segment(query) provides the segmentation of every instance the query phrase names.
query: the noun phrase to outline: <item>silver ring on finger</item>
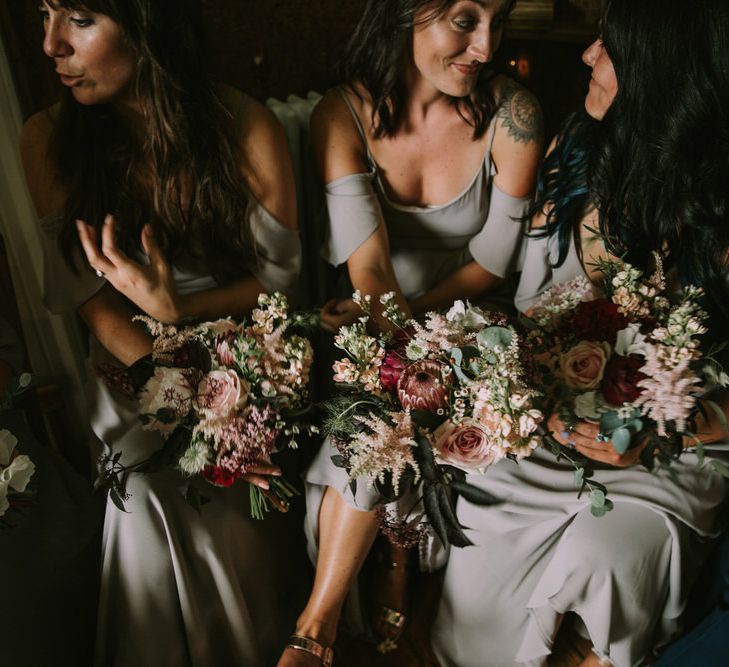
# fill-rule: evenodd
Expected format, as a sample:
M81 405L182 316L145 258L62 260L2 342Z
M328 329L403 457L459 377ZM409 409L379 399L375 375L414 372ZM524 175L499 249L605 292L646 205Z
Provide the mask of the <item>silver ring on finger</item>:
M94 271L97 277L102 278L105 276L105 273L99 269L97 268L98 269L94 269Z

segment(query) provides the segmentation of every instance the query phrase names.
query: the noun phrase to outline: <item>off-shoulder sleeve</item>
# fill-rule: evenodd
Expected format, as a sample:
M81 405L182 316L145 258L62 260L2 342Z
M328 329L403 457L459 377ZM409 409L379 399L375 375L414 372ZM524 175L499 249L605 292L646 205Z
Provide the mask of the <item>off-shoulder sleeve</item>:
M520 260L525 227L519 220L526 214L532 197L514 197L505 193L492 183L489 208L486 220L482 228L469 242L469 250L475 261L491 273L499 277L507 277L517 270Z
M20 373L24 356L23 346L16 332L4 318L0 318L0 361L7 363L15 374Z
M550 262L549 237L545 236L538 237L532 236L526 236L521 275L515 296L515 306L519 312L527 312L540 295L552 286L554 278Z
M301 244L298 230L290 229L280 223L260 205L253 203L250 218L252 233L256 243L257 261L251 268L252 273L263 285L267 292L280 292L291 298L296 295L301 264Z
M106 282L103 278L96 276L79 248L75 260L76 272L71 268L62 255L58 241L61 225L61 221L58 215L41 220L41 240L43 252L43 302L47 309L54 313L74 311L100 290Z
M329 221L327 234L322 251L323 258L332 265L337 266L346 262L353 252L374 233L383 217L379 201L373 188L374 171L370 172L350 175L334 180L326 185L325 194Z

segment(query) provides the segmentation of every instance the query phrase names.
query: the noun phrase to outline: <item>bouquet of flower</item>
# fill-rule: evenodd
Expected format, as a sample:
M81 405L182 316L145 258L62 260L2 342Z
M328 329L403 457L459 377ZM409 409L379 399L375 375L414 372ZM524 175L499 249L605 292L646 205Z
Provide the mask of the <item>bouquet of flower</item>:
M603 275L602 289L598 290L584 277L556 286L543 295L534 306L526 323L532 328L527 338L532 347L547 402L570 430L578 420L599 423L599 438L611 442L620 455L638 443L648 442L641 453L641 462L651 470L656 464L666 467L683 452L685 438L694 443L702 459L701 444L695 433L694 418L703 407L697 399L717 386L727 386L729 378L714 357L718 349L702 351L699 338L706 332L707 315L699 305L701 290L688 286L678 298L672 298L668 291L660 257L656 254L656 270L649 276L629 264L614 260L601 261L598 266ZM553 449L558 456L570 459L576 467L578 484L591 490L593 514L600 516L612 508L604 486L591 479L588 461L553 442ZM705 399L704 405L715 405Z
M35 465L28 456L17 452L17 439L8 429L0 429L0 526L7 521L2 518L10 508L21 505L28 494L28 484L35 471ZM0 410L12 407L16 398L20 395L30 386L31 380L30 374L24 373L17 379L17 386L0 397Z
M307 324L305 316L289 316L286 298L277 293L272 295L260 294L249 324L223 319L182 328L163 324L146 317L138 317L154 337L153 352L113 381L114 387L138 398L143 428L158 431L165 439L165 446L154 458L126 468L119 463L120 455L106 456L102 462L106 472L102 482L109 490L113 501L121 508L126 497L119 473L131 470L148 470L171 463L188 477L200 476L215 486L229 487L259 461L270 462L271 454L286 446L295 448L299 434L317 432L316 427L303 419L309 408L308 392L313 353L309 340L294 331ZM284 512L295 489L281 477L268 476L269 491L250 484L252 515L261 519L270 502ZM195 486L190 485L187 490L188 500L196 506L200 500Z
M459 300L445 315L430 312L422 324L404 317L390 292L379 299L384 307L383 316L393 325L393 331L374 336L366 329L371 313L371 298L355 293L354 298L366 314L357 323L341 328L334 343L348 355L334 364L334 379L341 391L328 403L325 429L339 449L333 463L346 468L354 493L360 478L379 491L385 501L401 498L407 490L414 491L430 523L444 544L463 546L471 544L457 520L453 506L458 495L483 506L499 501L466 479L466 473L482 472L505 456L517 460L529 455L541 442L536 433L543 416L533 403L539 394L529 382L529 363L521 338L502 314L486 312ZM398 533L400 543L415 543L423 529L422 512L409 521L407 515L394 526L385 511L380 514L386 534Z

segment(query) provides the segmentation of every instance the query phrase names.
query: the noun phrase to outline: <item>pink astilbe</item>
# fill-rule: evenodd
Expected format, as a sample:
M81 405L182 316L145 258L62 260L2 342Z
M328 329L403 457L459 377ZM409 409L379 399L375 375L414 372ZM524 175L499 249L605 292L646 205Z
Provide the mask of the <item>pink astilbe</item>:
M414 338L417 338L419 343L431 353L438 353L444 350L449 350L457 344L456 338L462 337L462 329L453 325L453 323L448 321L444 315L437 313L430 313L424 325L422 325L416 321L411 324L414 331Z
M216 457L216 465L237 477L245 473L258 461L269 461L271 454L274 450L278 432L275 426L275 412L267 405L262 408L252 405L233 418L201 421L193 430L193 440L202 439L212 444Z
M414 449L417 445L414 439L415 434L409 410L390 414L393 423L387 423L378 417L357 415L355 419L366 426L368 430L357 433L347 445L351 479L366 477L370 488L377 481L383 483L387 472L391 472L393 488L397 494L400 478L409 466L416 472L416 481L420 475L418 466L414 456Z
M696 394L700 388L701 381L690 366L695 355L694 351L685 348L669 347L661 345L647 345L645 351L645 363L641 370L647 377L638 382L637 386L642 388L643 392L635 402L635 406L642 408L643 413L655 421L657 434L662 437L667 436L666 423L671 421L675 423L675 431L682 432L686 430L687 421L696 405Z

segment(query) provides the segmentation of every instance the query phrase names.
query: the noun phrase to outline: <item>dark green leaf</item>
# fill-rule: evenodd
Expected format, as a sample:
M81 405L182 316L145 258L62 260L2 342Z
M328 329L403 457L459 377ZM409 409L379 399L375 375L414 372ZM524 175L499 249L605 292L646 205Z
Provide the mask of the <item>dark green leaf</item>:
M453 481L449 485L467 501L479 506L489 506L499 504L503 501L495 496L477 486L461 481Z
M344 457L338 454L337 455L333 455L332 454L331 459L334 465L339 468L347 468Z
M421 473L424 479L431 482L437 480L438 476L438 471L431 445L427 438L416 431L416 441L418 445L417 451L418 453L418 462Z
M127 368L127 374L135 390L139 392L154 374L155 370L155 366L152 360L152 354L150 353L136 361Z
M462 548L473 544L465 534L460 523L457 518L453 505L453 501L445 485L438 485L437 489L439 505L446 527L447 535L451 545Z
M115 506L121 511L125 513L128 513L124 506L124 502L122 498L119 494L116 487L113 484L109 489L109 497Z
M445 421L445 417L425 410L416 409L411 411L411 416L412 420L416 425L429 430L434 430Z
M444 546L448 546L448 539L447 530L440 508L438 500L436 486L425 481L424 484L424 491L423 500L426 513L430 523Z

